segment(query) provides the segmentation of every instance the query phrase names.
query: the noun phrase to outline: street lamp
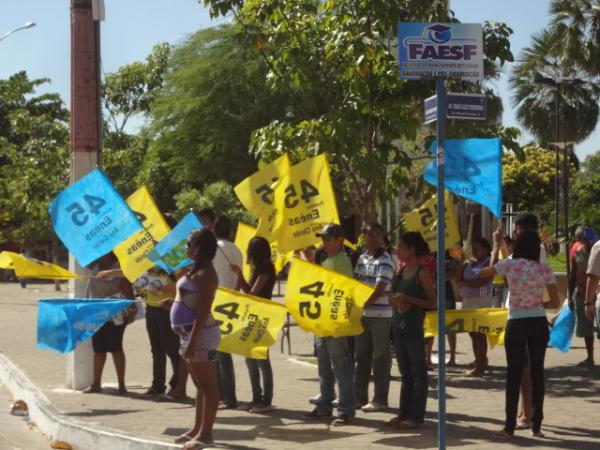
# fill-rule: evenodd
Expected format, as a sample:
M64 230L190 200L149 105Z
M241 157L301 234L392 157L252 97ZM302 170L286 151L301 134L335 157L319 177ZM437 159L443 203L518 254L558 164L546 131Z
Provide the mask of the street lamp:
M12 30L8 32L1 37L0 36L0 41L4 40L5 39L12 34L18 31L34 27L36 25L34 21L29 21L23 25Z

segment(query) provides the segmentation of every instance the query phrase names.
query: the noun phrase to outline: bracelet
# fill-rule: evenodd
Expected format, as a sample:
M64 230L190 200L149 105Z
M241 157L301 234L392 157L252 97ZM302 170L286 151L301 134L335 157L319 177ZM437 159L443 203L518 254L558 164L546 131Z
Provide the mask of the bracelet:
M593 302L586 302L585 301L584 306L592 306L593 304Z

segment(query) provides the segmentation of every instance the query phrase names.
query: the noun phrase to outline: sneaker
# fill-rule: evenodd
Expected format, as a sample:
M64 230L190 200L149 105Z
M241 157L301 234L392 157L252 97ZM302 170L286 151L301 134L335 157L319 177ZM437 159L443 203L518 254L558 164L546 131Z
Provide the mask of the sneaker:
M261 413L269 412L273 409L272 405L268 405L264 403L258 403L251 407L249 411L249 412L254 414Z
M321 395L319 394L312 397L308 399L309 404L318 405L320 404L321 399Z
M303 416L306 419L319 419L328 418L332 417L332 411L324 408L318 407L316 407L312 412L308 413Z
M386 409L387 409L387 405L380 404L376 402L372 402L365 405L361 408L363 412L375 412L382 411Z
M337 408L339 406L339 402L338 399L334 399L332 402L332 406L333 408Z
M350 416L347 414L340 414L332 421L331 425L334 426L341 426L350 424L353 421L354 417Z
M308 402L311 404L318 406L322 403L321 402L322 398L320 394L319 394L310 398ZM332 403L333 407L337 407L337 403L338 401L336 397L334 396Z

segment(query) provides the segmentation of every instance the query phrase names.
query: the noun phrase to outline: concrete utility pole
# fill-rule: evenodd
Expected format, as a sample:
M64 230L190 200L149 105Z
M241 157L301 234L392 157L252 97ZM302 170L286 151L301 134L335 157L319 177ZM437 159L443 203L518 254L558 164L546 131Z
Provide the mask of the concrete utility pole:
M70 144L70 184L74 183L98 166L102 137L100 93L100 22L103 17L103 6L101 0L71 0L71 109ZM89 386L93 380L93 353L90 340L79 345L75 351L69 354L67 368L67 387L79 390ZM73 280L69 282L69 294L75 298L85 297L86 280ZM69 269L77 274L84 275L89 274L88 270L79 266L71 253L69 259Z

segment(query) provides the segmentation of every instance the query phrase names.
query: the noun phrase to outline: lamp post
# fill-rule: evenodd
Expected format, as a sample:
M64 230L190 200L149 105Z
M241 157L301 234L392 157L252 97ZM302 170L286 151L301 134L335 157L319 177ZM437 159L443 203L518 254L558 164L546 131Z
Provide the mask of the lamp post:
M571 77L558 77L552 78L543 76L536 72L533 82L537 84L542 84L552 87L556 90L555 103L555 143L556 154L555 193L555 233L558 238L559 222L559 195L560 185L559 181L560 165L560 147L563 146L563 203L564 235L566 258L566 269L567 279L569 279L570 271L570 263L568 255L569 232L568 225L568 206L569 208L568 196L569 156L569 147L563 138L561 141L559 122L560 124L560 102L561 86L568 84L581 84L585 81Z
M34 27L36 25L34 21L29 21L23 25L12 30L6 33L1 37L0 36L0 41L1 41L5 39L12 34L18 31Z

